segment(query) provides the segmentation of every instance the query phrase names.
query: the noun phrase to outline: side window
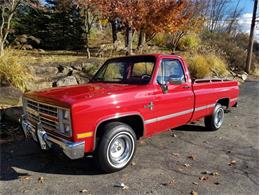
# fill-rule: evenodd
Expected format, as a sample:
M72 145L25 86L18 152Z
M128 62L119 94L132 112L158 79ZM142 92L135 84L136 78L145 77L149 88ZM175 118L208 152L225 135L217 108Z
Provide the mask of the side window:
M140 77L144 75L149 75L149 77L152 73L153 67L154 67L154 63L150 62L136 62L138 63L134 63L132 72L132 76L135 77Z
M183 69L181 64L179 60L173 59L164 59L163 61L162 59L160 66L158 74L157 79L158 82L163 84L168 82L168 81L172 79L173 80L180 80L185 81L185 78Z

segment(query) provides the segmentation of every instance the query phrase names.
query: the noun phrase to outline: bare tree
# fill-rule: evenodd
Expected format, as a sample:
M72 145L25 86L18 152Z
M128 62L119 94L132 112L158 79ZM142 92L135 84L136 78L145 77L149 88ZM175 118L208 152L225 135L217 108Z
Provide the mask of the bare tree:
M219 30L223 25L226 16L226 12L230 2L229 0L209 0L207 4L208 8L207 7L208 15L207 13L208 20L207 24L208 30L212 32L215 31Z
M4 55L4 49L9 32L10 32L11 22L13 18L15 12L18 6L21 2L21 0L0 0L0 11L1 15L0 26L0 57Z
M228 16L227 25L227 30L226 28L227 33L231 34L231 33L236 31L237 30L238 20L242 13L243 9L239 9L240 0L238 0L235 8L231 13L229 17Z
M79 7L84 20L84 26L86 46L87 57L90 58L89 41L90 35L93 27L96 22L97 22L99 15L97 8L98 1L92 0L77 0L76 3L78 7Z

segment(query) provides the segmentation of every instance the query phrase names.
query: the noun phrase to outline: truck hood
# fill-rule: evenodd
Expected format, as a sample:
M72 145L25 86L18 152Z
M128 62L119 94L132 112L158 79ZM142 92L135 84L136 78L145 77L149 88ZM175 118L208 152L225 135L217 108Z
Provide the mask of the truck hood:
M37 101L64 107L68 107L77 102L85 101L89 99L100 97L107 95L117 94L117 93L130 91L129 90L137 87L135 86L137 85L114 84L108 83L91 83L87 84L74 86L59 87L55 88L46 89L38 91L27 92L24 97L27 98Z

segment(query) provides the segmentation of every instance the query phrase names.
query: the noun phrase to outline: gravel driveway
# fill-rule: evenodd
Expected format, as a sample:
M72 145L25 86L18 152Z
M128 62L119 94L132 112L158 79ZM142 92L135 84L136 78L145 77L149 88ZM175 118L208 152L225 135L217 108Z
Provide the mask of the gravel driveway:
M1 165L0 194L75 194L79 193L88 194L191 194L191 192L201 194L258 194L258 174L259 176L258 165L258 132L259 128L258 113L258 81L247 81L241 88L241 93L239 99L239 107L225 115L225 121L223 126L220 130L211 132L204 129L203 123L194 124L185 126L175 129L173 133L169 131L162 133L151 138L139 141L136 155L131 165L124 170L111 174L102 174L95 167L94 161L90 158L72 161L62 157L56 153L46 152L41 152L38 148L36 144L31 141L18 141L11 143L1 145ZM116 186L122 183L126 184L124 189Z

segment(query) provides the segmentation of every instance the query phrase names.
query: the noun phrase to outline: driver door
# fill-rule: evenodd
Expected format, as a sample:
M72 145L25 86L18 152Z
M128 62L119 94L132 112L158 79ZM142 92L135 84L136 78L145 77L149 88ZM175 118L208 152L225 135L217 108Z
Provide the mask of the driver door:
M194 97L190 82L187 82L184 72L182 63L177 59L162 59L160 65L159 71L157 76L157 80L158 84L156 87L156 99L154 103L154 112L156 116L157 120L156 124L154 128L158 131L166 130L172 128L186 124L192 117L194 101ZM167 84L168 88L168 92L164 94L160 85L161 84ZM174 83L170 81L178 81L177 84L172 84Z

